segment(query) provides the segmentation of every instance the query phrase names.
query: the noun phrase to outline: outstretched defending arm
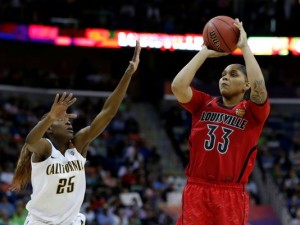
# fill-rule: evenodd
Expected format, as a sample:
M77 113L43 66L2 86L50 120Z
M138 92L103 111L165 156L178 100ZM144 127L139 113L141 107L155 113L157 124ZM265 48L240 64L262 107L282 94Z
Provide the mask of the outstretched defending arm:
M99 114L97 115L90 125L84 128L78 132L75 136L74 141L73 141L78 151L84 156L86 155L87 147L107 126L116 114L129 86L132 77L138 67L140 59L140 53L141 49L139 41L137 41L133 57L120 81L115 89L105 102L103 107Z

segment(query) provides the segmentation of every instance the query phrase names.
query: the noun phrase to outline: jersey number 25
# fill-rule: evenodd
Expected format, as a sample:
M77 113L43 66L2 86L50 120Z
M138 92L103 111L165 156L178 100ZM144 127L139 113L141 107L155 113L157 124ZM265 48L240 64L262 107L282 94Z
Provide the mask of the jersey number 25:
M62 194L66 192L68 193L73 192L74 188L74 183L73 178L74 180L75 176L71 176L73 177L59 179L59 185L58 183L56 194Z

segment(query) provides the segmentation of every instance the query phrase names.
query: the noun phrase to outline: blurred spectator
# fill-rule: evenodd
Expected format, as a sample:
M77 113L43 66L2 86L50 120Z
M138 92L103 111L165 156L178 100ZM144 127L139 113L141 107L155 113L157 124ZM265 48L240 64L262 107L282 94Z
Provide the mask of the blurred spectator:
M23 201L21 200L19 200L16 204L16 208L15 212L12 217L10 221L10 225L24 225L25 223L26 217L28 212L27 211L25 208L25 205Z
M15 210L15 206L10 202L9 203L8 197L4 194L2 194L0 204L0 212L4 213L3 214L3 215L7 215L8 218L11 218L14 214Z
M250 198L250 202L254 203L254 205L259 205L260 203L260 196L257 185L253 180L252 176L251 176L246 186L246 190L248 191Z
M296 209L295 218L292 220L291 225L300 225L300 207L299 205Z

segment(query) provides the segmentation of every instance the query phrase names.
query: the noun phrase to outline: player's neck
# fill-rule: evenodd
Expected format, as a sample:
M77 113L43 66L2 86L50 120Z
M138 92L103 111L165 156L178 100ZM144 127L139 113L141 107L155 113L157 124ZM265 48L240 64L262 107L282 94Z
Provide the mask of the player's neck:
M230 107L232 107L236 106L239 102L243 100L243 99L239 97L240 98L225 98L223 95L222 100L222 102L224 106L232 108Z
M69 141L65 142L67 141L56 140L52 140L52 142L56 149L58 150L63 154L65 153L68 148L69 150Z

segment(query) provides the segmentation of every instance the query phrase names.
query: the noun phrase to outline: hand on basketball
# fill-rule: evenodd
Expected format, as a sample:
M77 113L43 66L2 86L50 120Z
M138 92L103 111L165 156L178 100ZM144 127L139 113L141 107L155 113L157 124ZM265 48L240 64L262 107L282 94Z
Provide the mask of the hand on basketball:
M49 114L52 119L60 119L71 118L75 118L78 116L75 114L67 114L66 111L77 99L73 97L73 94L71 93L67 94L65 91L60 97L59 94L56 94L55 99L52 106L50 111Z
M240 19L235 19L235 23L234 24L240 31L240 35L237 45L238 48L242 49L247 43L247 35L243 27L243 23L240 21L238 20Z
M228 55L230 53L216 51L208 48L204 43L202 46L202 50L200 51L206 51L207 55L207 58L215 58Z

